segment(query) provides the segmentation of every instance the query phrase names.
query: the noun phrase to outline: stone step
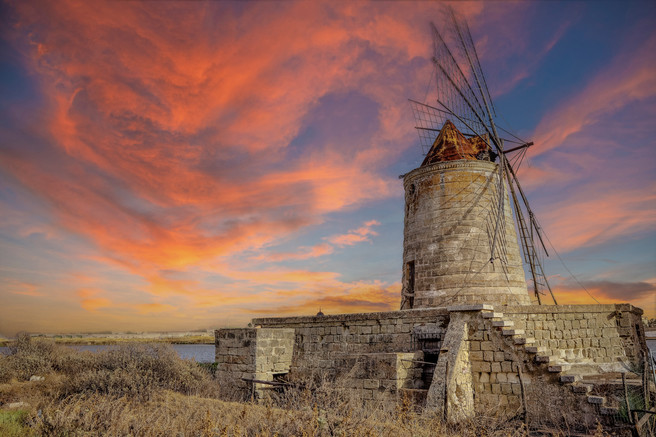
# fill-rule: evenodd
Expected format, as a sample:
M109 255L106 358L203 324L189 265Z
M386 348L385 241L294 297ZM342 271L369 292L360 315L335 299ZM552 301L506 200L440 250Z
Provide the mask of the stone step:
M497 321L492 321L492 326L497 327L512 327L514 326L514 322L505 320L501 320Z
M571 365L562 363L556 363L548 366L548 371L552 373L557 373L569 370L571 367Z
M509 336L520 335L524 335L525 331L522 329L503 329L502 331L502 335Z
M588 395L590 396L587 396L587 402L591 404L598 405L604 405L606 400L605 397Z
M503 313L499 312L487 312L487 311L481 313L482 317L488 319L500 319L503 317Z
M619 408L615 407L607 407L603 406L601 407L600 407L599 411L601 415L618 415L619 413Z
M527 353L536 354L542 353L546 352L546 348L539 346L526 346L525 349Z
M514 343L517 345L522 345L526 346L527 345L531 345L535 343L535 339L531 337L526 337L519 335L515 336L513 336L514 338Z
M591 384L577 383L571 386L572 391L575 393L583 393L588 394L594 387L595 386Z
M544 355L538 355L535 357L535 361L539 363L555 363L556 361L556 357Z
M580 380L581 379L580 376L576 375L571 375L565 374L560 376L560 382L563 383L574 383Z

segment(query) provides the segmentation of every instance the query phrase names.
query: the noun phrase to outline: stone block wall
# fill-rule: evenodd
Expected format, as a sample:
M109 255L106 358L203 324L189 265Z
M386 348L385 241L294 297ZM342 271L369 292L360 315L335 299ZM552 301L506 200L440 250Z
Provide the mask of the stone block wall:
M430 309L419 309L377 313L331 315L327 316L253 319L254 328L218 330L216 334L216 356L219 376L239 381L243 378L272 381L275 374L289 373L290 379L320 375L366 400L392 400L401 391L416 393L427 390L426 407L445 412L450 420L461 420L475 411L513 415L522 407L520 373L529 402L545 402L544 409L559 402L568 410L565 400L573 394L560 383L561 371L571 376L626 370L626 366L639 364L646 347L641 322L642 310L629 305L495 306L479 304ZM438 359L433 371L425 364L429 360ZM590 405L584 404L576 408L582 412ZM251 389L248 384L239 382L244 389Z
M255 349L256 329L222 329L215 332L215 350L217 366L217 376L223 379L228 379L238 381L242 378L254 378L255 372ZM246 384L238 383L240 385L246 387Z
M612 304L610 305L558 305L507 306L502 309L505 318L514 322L515 329L524 329L526 337L535 338L535 346L544 347L546 355L557 357L564 362L575 364L596 364L600 370L621 370L621 361L639 361L641 347L644 343L644 333L641 327L642 310L629 304Z
M511 330L515 335L504 335L502 325L495 326L490 315L494 310L452 312L443 350L436 371L433 390L441 397L446 392L451 407L460 405L467 400L466 389L458 380L459 372L443 371L443 362L450 361L448 369L458 367L470 368L475 408L478 412L514 415L522 409L522 382L529 404L542 406L577 405L576 410L582 414L591 406L574 398L570 389L560 383L560 368L566 368L569 374L593 374L614 371L626 372L627 367L639 363L646 344L640 339L641 331L636 325L643 311L628 304L619 305L494 307L496 311L503 311L503 319L514 322ZM523 342L531 338L536 338L530 349L541 349L538 354L528 352ZM468 353L463 355L452 339L461 339ZM536 360L537 355L549 357L548 365ZM462 395L454 396L455 387L460 387ZM447 377L438 381L438 371ZM439 408L441 399L432 403ZM465 323L465 335L460 334Z
M482 303L527 305L531 303L527 292L524 272L507 191L498 192L497 164L487 161L458 160L438 163L417 168L404 176L405 202L402 291L402 308L428 308L449 305ZM491 244L497 226L500 195L504 196L504 220L498 230L496 253L502 262L489 263Z
M395 400L399 390L416 388L417 381L421 381L422 371L421 365L417 363L423 360L423 355L420 351L412 353L377 353L350 355L343 356L338 360L339 367L345 371L337 376L337 385L348 389L360 399L365 400Z
M398 353L417 351L419 346L413 333L417 330L424 332L432 332L435 338L440 338L448 324L448 310L436 308L373 313L344 314L309 317L271 318L253 319L252 324L265 328L283 327L295 329L295 339L292 372L297 373L320 372L329 377L335 377L350 370L342 359L344 356L357 354Z
M521 389L519 377L518 366L522 367L523 374L528 376L535 367L531 365L533 357L519 351L512 346L512 338L506 339L492 325L490 321L481 317L481 312L470 313L467 322L467 336L466 341L469 352L468 357L471 373L473 390L476 401L476 409L481 412L515 412L521 405ZM526 377L525 383L529 383L530 377Z
M255 362L255 379L268 381L272 381L275 375L284 374L289 372L292 362L295 334L294 329L282 328L256 328L257 337L256 339Z
M282 328L244 328L240 329L222 329L216 331L215 336L217 371L217 377L223 380L230 380L236 385L236 389L250 390L251 384L241 379L272 381L275 375L288 373L292 362L294 339L294 330Z

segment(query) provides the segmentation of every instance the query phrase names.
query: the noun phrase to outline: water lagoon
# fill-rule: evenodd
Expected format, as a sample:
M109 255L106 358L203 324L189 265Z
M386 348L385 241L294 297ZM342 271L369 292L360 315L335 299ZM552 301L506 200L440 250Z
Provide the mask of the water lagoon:
M182 359L191 359L201 363L210 363L215 361L215 348L214 344L171 344L171 346L178 354ZM65 347L70 347L82 351L86 351L97 352L117 347L116 345L68 345ZM11 350L7 347L0 347L0 353L5 354L9 354Z

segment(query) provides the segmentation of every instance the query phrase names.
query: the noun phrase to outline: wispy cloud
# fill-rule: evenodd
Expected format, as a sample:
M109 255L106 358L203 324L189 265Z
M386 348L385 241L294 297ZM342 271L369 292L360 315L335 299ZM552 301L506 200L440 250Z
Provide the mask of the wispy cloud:
M580 92L572 96L569 100L546 116L539 124L535 131L536 144L534 153L540 154L561 146L574 146L566 142L568 138L600 120L604 116L614 113L634 101L647 99L656 95L656 58L652 55L656 50L656 35L650 35L637 47L622 52Z
M256 257L254 259L266 261L275 262L294 260L303 260L315 258L331 254L335 251L332 245L326 243L322 243L314 246L308 247L303 246L299 248L298 252L282 252L267 254L263 254Z
M372 283L365 283L345 284L341 287L332 287L330 291L326 290L325 294L310 298L302 299L294 305L274 305L267 308L257 307L250 310L253 314L264 315L287 315L291 314L312 315L321 309L324 314L331 314L361 312L384 311L397 310L399 303L400 283L396 283L385 288L381 283L374 282Z
M644 309L648 316L653 317L656 306L656 282L652 279L646 281L624 282L619 282L604 280L597 280L576 282L568 279L556 278L554 291L560 304L593 304L595 300L603 304L623 302L629 302Z
M375 236L379 234L371 228L380 225L380 221L372 220L366 222L360 227L348 231L348 233L340 235L335 235L330 237L326 237L326 240L335 245L340 247L353 245L361 242L370 241L370 236Z
M80 303L83 308L88 311L94 312L101 309L108 308L112 306L111 300L107 298L101 296L105 293L101 290L95 289L84 288L78 290L77 293L80 298Z

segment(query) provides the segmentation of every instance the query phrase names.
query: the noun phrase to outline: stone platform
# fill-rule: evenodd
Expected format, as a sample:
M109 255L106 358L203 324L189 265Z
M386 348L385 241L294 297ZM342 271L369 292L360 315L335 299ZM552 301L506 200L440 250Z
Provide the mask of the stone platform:
M522 393L547 393L558 398L575 396L581 402L580 411L586 412L588 394L569 387L584 378L611 372L626 372L626 367L639 365L646 347L641 321L642 310L627 304L599 305L545 305L493 306L486 303L443 308L419 309L374 313L319 316L253 319L251 328L216 330L216 358L219 374L224 378L269 381L282 377L288 380L318 374L366 399L387 399L391 402L408 393L419 399L425 399L426 409L444 413L449 420L460 420L481 411L515 415L522 404ZM250 390L246 381L241 387Z

